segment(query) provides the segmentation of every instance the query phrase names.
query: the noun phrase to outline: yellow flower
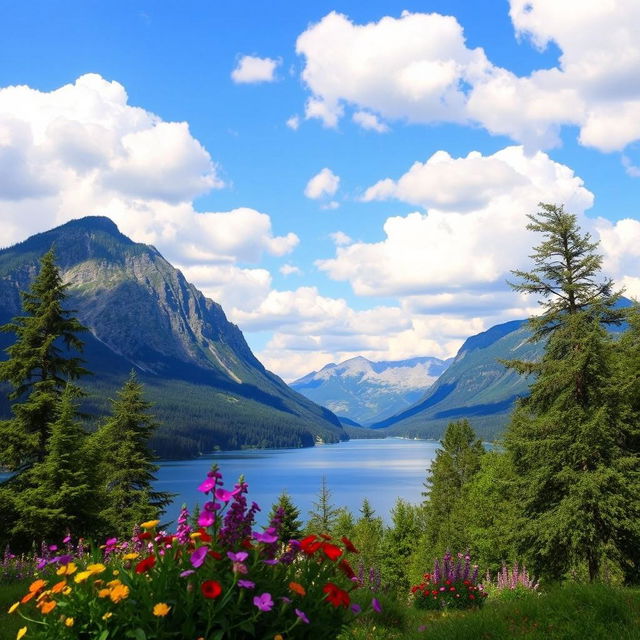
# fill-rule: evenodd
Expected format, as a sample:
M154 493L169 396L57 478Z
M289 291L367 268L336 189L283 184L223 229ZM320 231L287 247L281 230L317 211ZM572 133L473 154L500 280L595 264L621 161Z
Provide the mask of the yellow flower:
M158 617L162 617L166 616L172 608L165 603L161 602L155 605L153 609L153 614Z
M193 532L195 533L191 533L190 536L191 539L194 540L201 537L202 534L199 532Z
M21 640L27 632L27 626L20 628L17 633L16 640Z
M11 606L8 611L9 614L11 614L19 607L20 603L19 601L11 605Z
M95 564L91 564L87 566L87 570L91 572L93 574L99 574L105 571L106 569L105 565L101 564L102 563L99 563Z
M133 553L128 553L123 556L123 559L126 560L132 560L137 558L138 556L139 558L139 554L135 552L131 552Z
M156 527L159 523L161 521L157 520L151 520L146 522L145 522L140 525L143 529L152 529Z
M120 570L114 570L113 573L113 575L118 576L120 572L118 571Z
M85 570L85 571L80 572L75 576L74 580L76 583L80 583L86 581L89 577L93 575L93 572L89 570Z
M73 574L77 571L77 566L72 562L67 564L60 567L55 573L60 576L65 575L69 576Z
M119 579L115 579L108 582L107 585L109 587L114 587L122 584L120 580Z
M64 622L65 626L70 627L72 627L74 624L74 618L72 617L67 617Z
M63 589L62 594L65 595L65 596L70 594L72 590L72 588L68 585Z
M282 635L281 634L277 634L274 636L274 640L284 640Z
M106 612L102 617L102 619L106 621L107 620L113 615L112 612Z
M125 585L120 584L113 587L110 593L110 598L112 602L117 603L124 599L128 598L129 592L129 588Z

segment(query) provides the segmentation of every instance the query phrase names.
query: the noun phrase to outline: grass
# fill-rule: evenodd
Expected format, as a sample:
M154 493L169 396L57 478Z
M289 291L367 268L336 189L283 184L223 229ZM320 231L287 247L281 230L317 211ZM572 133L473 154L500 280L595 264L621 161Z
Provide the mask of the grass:
M18 629L26 624L22 618L15 614L11 615L7 613L9 607L15 602L19 600L27 591L32 579L22 581L6 584L0 584L0 640L15 640Z
M488 599L483 609L442 614L406 608L402 615L394 602L386 603L392 607L391 624L383 617L377 619L369 616L351 630L343 633L339 640L470 640L516 640L522 638L529 640L611 640L640 640L640 589L619 589L601 585L587 585L566 584L551 589L542 595L531 594L518 601L506 602Z

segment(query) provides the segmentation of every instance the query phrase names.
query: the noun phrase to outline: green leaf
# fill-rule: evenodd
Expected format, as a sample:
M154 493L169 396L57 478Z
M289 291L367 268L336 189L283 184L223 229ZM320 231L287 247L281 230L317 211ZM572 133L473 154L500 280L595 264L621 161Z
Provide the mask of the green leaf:
M103 630L99 637L98 636L97 640L107 640L107 639L109 635L109 631L110 630L107 629Z

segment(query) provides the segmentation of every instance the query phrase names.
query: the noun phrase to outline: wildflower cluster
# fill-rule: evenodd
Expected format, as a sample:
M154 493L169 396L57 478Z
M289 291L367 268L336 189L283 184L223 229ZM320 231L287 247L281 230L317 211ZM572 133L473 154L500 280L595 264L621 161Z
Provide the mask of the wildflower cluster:
M539 584L535 579L530 576L525 566L520 567L517 561L510 570L504 563L494 582L488 571L485 578L485 586L492 596L496 596L502 600L514 600L519 599L530 593L538 590Z
M433 572L424 574L422 583L411 587L411 593L415 606L419 608L438 610L449 608L463 609L481 606L487 596L482 585L477 583L478 575L478 570L477 566L472 567L470 555L459 553L455 562L451 554L447 552L442 561L435 560Z
M335 638L342 627L362 611L361 605L353 603L351 594L359 585L348 558L359 552L346 537L336 541L326 534L312 535L300 540L280 540L279 527L283 514L276 514L268 527L258 532L252 528L258 504L246 505L247 485L240 480L230 491L224 488L220 472L214 466L198 489L208 497L197 519L197 528L192 528L188 511L183 506L174 535L160 529L158 520L142 523L131 540L108 539L105 544L79 557L64 555L49 559L25 595L9 609L27 621L21 635L48 640L134 638L275 638ZM370 607L380 609L374 598Z

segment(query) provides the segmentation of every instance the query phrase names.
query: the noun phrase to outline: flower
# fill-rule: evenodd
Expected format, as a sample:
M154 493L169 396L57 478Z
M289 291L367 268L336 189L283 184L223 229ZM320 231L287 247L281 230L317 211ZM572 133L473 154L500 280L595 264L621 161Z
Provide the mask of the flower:
M306 596L306 591L304 587L300 584L293 581L289 583L289 588L296 593L302 596Z
M153 608L153 615L158 617L162 617L166 616L169 612L171 608L170 606L163 602L155 604Z
M352 553L359 553L358 549L354 546L352 542L345 536L344 535L341 539L347 550Z
M124 599L126 599L129 595L129 589L126 585L118 584L112 588L109 596L112 602L117 603Z
M51 612L57 605L56 601L50 600L49 601L43 602L41 608L41 613L45 615Z
M105 571L106 569L105 565L100 563L96 563L98 564L91 564L87 566L87 570L91 572L93 574L99 574Z
M85 571L80 572L76 575L74 579L75 583L81 583L85 581L91 576L93 575L93 572L89 570L85 570Z
M16 640L21 640L27 632L27 626L24 626L19 629L17 633Z
M234 562L244 562L248 557L248 553L246 552L241 552L235 553L231 552L227 552L227 556Z
M144 573L150 569L154 566L156 561L155 556L151 555L139 562L137 564L135 568L135 572L139 574Z
M156 527L159 523L161 521L157 520L151 520L146 522L145 522L140 525L142 529L152 529Z
M316 535L310 535L300 541L300 546L304 553L311 555L317 551L322 545L322 540L318 541Z
M135 552L131 552L124 555L123 558L125 560L133 560L139 557L139 553Z
M242 588L252 589L255 588L255 583L251 581L247 580L241 580L238 580L238 586Z
M214 580L207 580L201 584L201 590L204 597L210 599L214 599L218 597L222 592L222 586L218 581Z
M193 574L194 572L195 574L195 570L185 570L179 574L179 577L183 578Z
M378 599L374 597L371 602L373 610L379 613L383 610L380 603Z
M337 560L342 554L342 550L335 545L331 544L327 542L323 542L321 546L322 550L329 559L333 561Z
M334 607L343 606L346 608L350 602L349 594L332 582L328 582L323 588L323 592L327 594L326 598Z
M34 594L36 593L46 586L47 582L41 579L39 579L35 581L29 586L29 592Z
M204 562L207 555L208 549L206 546L203 546L198 548L192 553L190 558L190 562L194 568L199 568Z
M62 566L55 573L60 576L65 575L70 575L74 574L77 570L77 566L73 562L69 562L69 563Z
M360 605L356 603L355 603L351 605L351 609L356 615L360 613L361 613L362 609Z
M278 535L273 527L268 527L263 533L255 532L253 534L253 538L260 542L270 544L276 542L278 539Z
M230 501L233 497L241 492L241 488L239 487L231 491L226 490L222 488L215 489L215 497L220 500L226 503Z
M253 597L253 604L260 610L266 612L270 611L273 607L274 603L270 594L265 592L262 595Z
M106 612L102 617L102 619L106 621L107 620L111 617L112 617L113 613L111 612Z
M66 627L73 627L75 621L73 617L67 617L66 619L65 617L64 623Z
M307 624L309 624L309 620L304 612L296 608L294 611L295 611L295 613L301 621Z
M19 607L20 603L19 601L11 605L11 606L8 611L9 614L11 614Z
M62 592L66 586L67 585L66 580L62 580L57 583L51 588L51 592L55 594L58 593Z

